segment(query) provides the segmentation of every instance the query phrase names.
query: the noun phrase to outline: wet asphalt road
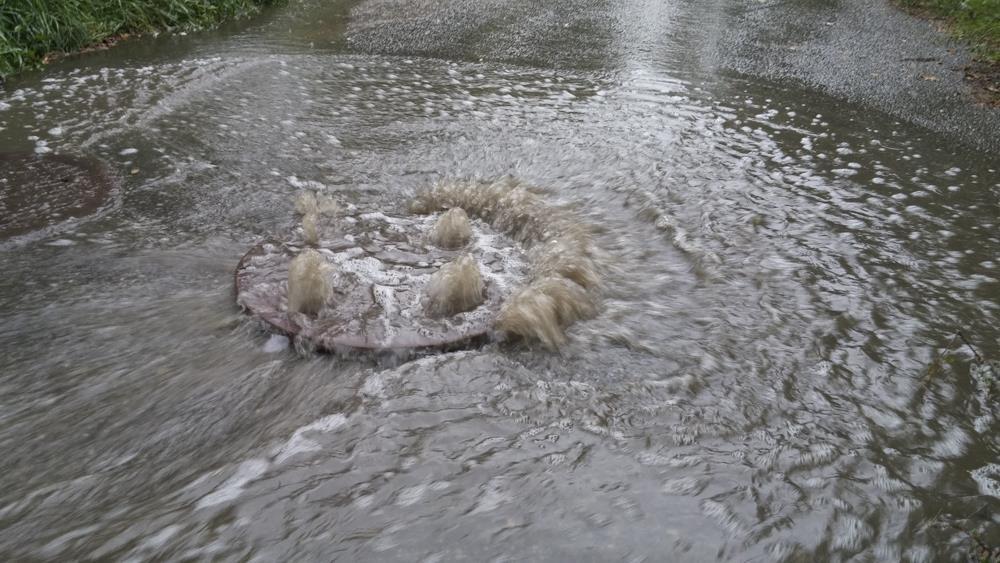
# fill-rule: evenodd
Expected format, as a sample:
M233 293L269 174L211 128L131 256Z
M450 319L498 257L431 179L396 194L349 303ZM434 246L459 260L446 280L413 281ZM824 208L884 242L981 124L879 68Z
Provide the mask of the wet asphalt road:
M964 67L971 61L967 48L940 31L937 24L906 14L884 0L792 1L769 0L756 2L740 2L737 7L725 11L723 2L714 2L716 8L727 13L716 42L706 45L708 59L729 71L803 85L845 100L866 105L996 154L1000 149L1000 108L992 108L978 102L971 85L964 80Z
M463 54L470 58L558 68L567 64L579 68L611 70L642 52L668 67L700 68L704 72L766 79L781 84L806 88L854 104L864 105L941 134L943 144L956 140L994 154L1000 151L1000 109L980 104L971 85L964 80L964 67L971 59L967 48L940 31L935 23L909 15L883 0L719 0L670 2L644 1L569 1L544 4L530 1L420 0L409 2L380 0L361 3L354 8L347 39L351 48L360 52L450 58Z
M1000 358L1000 183L995 145L990 115L966 102L964 85L929 59L949 46L925 24L877 5L656 0L487 1L373 0L351 3L291 0L288 5L217 31L145 38L18 77L0 95L0 151L76 155L103 162L116 182L106 205L89 216L46 192L61 184L38 182L29 193L50 224L0 244L0 561L48 560L415 561L947 561L965 558L971 540L954 523L1000 543L1000 403L987 373L955 334L960 327L983 357ZM292 200L301 189L319 189L360 212L408 215L413 195L440 181L505 178L541 189L547 205L566 205L592 234L602 277L601 311L571 328L559 354L525 343L493 342L473 350L395 361L309 354L262 330L235 304L232 273L242 255L266 237L289 238L297 225ZM906 37L910 62L874 57L868 45L892 45L892 37ZM891 71L877 84L864 78L882 61ZM899 82L927 68L941 79ZM931 114L930 129L908 123ZM951 114L927 112L931 99Z

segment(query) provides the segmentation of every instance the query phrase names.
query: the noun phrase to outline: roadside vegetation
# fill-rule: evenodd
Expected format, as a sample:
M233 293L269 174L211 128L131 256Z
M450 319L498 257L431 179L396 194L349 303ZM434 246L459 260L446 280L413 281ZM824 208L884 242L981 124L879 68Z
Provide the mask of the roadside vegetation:
M195 29L213 26L222 21L255 13L262 7L278 0L0 0L0 78L25 69L38 67L51 57L86 49L112 44L119 38L133 34L176 29Z
M954 34L960 38L970 43L976 55L987 62L1000 63L1000 0L898 0L902 6L923 12L927 15L942 18L948 21Z
M927 17L944 20L953 35L968 43L971 47L975 60L965 68L966 79L978 87L978 96L982 102L1000 108L1000 0L896 0L900 6Z

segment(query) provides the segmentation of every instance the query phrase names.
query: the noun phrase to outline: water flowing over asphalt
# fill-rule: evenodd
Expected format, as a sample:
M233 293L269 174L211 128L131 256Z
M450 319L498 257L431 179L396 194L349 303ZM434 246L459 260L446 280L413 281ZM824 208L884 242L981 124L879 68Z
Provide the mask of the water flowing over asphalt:
M503 2L374 0L353 5L302 1L221 32L151 38L56 65L0 91L0 144L5 151L68 154L104 160L116 189L99 211L0 242L0 347L0 553L7 559L418 560L945 560L962 558L969 538L945 521L998 534L1000 503L1000 427L997 398L977 373L959 330L984 357L1000 356L1000 184L997 155L973 150L876 111L784 84L718 72L691 55L705 14L682 2ZM287 232L294 220L293 195L320 186L361 211L403 212L414 194L442 179L491 180L508 176L544 190L589 223L605 261L600 314L573 326L562 352L506 343L401 362L301 354L238 313L231 277L240 256L263 238Z

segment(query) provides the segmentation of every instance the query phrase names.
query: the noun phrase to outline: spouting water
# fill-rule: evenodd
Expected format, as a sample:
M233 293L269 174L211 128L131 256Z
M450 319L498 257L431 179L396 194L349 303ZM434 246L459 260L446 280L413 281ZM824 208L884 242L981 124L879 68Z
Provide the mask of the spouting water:
M296 212L301 215L305 215L311 212L315 212L317 208L316 193L312 191L304 191L297 194L294 201Z
M492 333L502 305L529 277L529 259L521 245L481 221L469 221L472 236L463 254L428 244L428 236L439 217L395 216L376 211L344 216L338 229L312 241L314 246L306 248L337 269L324 277L329 285L326 295L337 294L335 304L318 299L295 299L296 303L304 301L322 322L309 322L283 301L282 282L289 271L291 288L299 277L308 281L300 286L322 288L316 273L324 270L316 265L300 266L302 241L283 242L276 240L264 240L245 254L236 269L237 303L271 327L325 351L388 350L403 354L420 349L436 349L481 342ZM310 210L304 217L307 226L316 221L317 215Z
M287 285L288 291L288 311L312 315L319 313L331 296L332 290L328 276L331 267L320 253L312 249L305 249L290 262Z
M295 199L295 209L301 215L313 214L332 217L340 211L340 207L333 198L325 194L318 192L307 190L298 194Z
M319 218L317 213L310 211L303 216L302 221L302 226L303 240L306 245L313 246L317 246L319 242Z
M471 310L484 302L484 283L475 259L470 254L465 254L454 261L446 264L432 276L427 286L427 308L432 315L452 315L462 312Z
M340 212L340 207L333 198L323 193L307 190L297 194L294 203L296 212L302 215L302 233L304 244L311 246L318 246L323 226L330 222Z
M583 287L570 279L554 275L537 279L521 290L505 303L497 320L497 328L518 336L536 339L549 349L555 349L565 343L566 339L564 329L578 320L593 316L596 311L596 306Z
M537 339L550 349L565 343L565 329L575 321L593 316L596 312L600 282L598 252L583 221L570 208L548 204L542 191L528 187L508 177L492 183L460 182L444 182L425 192L418 194L411 204L411 210L420 213L428 213L447 208L467 210L528 247L533 269L531 282L514 294L505 305L497 323L498 328L519 336Z
M466 245L472 236L471 226L466 212L460 207L454 207L442 214L434 225L429 237L432 244L447 249L457 249Z

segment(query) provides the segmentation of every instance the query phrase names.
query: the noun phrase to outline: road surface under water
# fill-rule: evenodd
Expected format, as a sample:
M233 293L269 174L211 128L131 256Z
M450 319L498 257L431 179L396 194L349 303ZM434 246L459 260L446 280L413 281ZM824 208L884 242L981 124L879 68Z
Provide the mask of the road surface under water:
M448 560L961 560L971 543L952 523L997 539L1000 492L999 409L957 330L987 359L1000 356L999 159L873 111L802 89L713 71L690 54L707 14L681 2L400 2L329 3L305 0L220 32L143 39L12 81L0 95L0 145L6 152L45 150L102 159L118 186L98 212L3 241L0 291L0 551L5 559ZM290 228L296 191L320 185L360 211L402 211L415 193L441 179L505 178L540 187L591 225L604 258L601 313L574 326L562 352L506 343L401 362L301 354L241 315L234 302L232 273L241 255L260 240Z

